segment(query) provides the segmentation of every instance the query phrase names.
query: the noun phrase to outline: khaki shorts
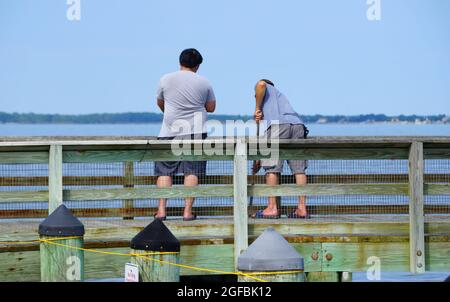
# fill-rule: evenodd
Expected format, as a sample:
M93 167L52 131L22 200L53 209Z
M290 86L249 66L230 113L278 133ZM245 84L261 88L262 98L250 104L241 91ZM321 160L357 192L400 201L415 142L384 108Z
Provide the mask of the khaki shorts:
M272 133L272 127L267 130L266 135L268 139L272 138L285 139L304 139L305 129L303 124L282 124L277 126L278 131L273 131L275 133ZM266 173L276 173L281 174L283 171L284 160L276 160L264 159L260 161L263 168L264 168ZM307 167L307 160L287 160L289 166L292 174L305 174Z

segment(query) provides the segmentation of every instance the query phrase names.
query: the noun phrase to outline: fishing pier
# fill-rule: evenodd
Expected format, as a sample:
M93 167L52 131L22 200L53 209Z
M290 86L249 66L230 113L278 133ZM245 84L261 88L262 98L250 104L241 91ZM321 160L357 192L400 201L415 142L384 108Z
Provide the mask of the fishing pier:
M308 160L307 185L297 185L287 169L279 186L266 186L263 172L252 176L251 162L266 156L260 152L250 152L256 137L213 138L202 141L192 141L192 150L203 150L189 154L174 154L171 142L157 140L153 137L0 137L0 281L41 281L42 257L38 232L39 224L63 203L84 225L84 280L123 278L125 263L130 262L130 241L152 221L159 198L169 198L167 227L180 243L179 259L181 276L220 275L237 272L237 259L257 237L270 227L282 235L304 258L304 269L308 281L350 281L352 272L366 272L378 264L382 272L403 272L450 271L450 137L313 137L306 140L280 140L279 158ZM183 187L183 176L175 176L172 188L157 188L153 171L154 161L208 161L206 175L201 177L198 187ZM282 218L275 220L249 218L250 214L265 207L268 196L278 196ZM181 219L184 197L196 197L194 211L199 217L197 221L185 222ZM296 209L297 196L305 196L310 219L288 219L286 215ZM207 152L213 150L233 150L234 154ZM251 195L255 201L249 205Z

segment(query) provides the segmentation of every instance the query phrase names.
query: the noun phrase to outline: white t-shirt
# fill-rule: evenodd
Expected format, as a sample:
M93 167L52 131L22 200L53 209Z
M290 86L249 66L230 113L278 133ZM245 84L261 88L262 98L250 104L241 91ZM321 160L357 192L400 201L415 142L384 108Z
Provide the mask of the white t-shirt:
M207 113L205 107L206 102L215 101L215 96L211 85L206 79L191 71L177 71L163 76L159 83L156 96L158 100L164 100L164 117L159 137L174 137L184 135L206 133L205 124L207 120Z

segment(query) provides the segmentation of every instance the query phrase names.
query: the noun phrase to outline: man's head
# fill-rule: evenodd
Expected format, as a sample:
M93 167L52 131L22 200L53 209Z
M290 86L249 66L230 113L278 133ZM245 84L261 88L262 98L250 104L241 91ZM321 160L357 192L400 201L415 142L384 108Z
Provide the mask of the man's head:
M274 83L271 81L267 79L263 79L259 81L261 81L265 82L265 83L270 85L274 87L275 87Z
M189 49L184 49L180 55L179 62L182 68L183 67L189 69L195 72L196 72L203 61L203 58L199 51L195 49L191 48Z

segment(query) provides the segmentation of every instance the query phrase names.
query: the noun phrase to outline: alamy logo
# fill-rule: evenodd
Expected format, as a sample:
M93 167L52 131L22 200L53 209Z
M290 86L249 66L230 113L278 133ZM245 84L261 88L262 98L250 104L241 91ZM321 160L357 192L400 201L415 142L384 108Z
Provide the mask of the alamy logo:
M173 122L170 128L175 133L181 133L171 142L171 149L173 154L178 157L203 155L212 156L231 156L235 155L235 144L237 141L238 133L249 133L252 129L256 128L256 122L252 120L247 121L237 120L227 120L224 124L216 120L212 120L204 121L203 113L195 113L192 125L188 120L179 119ZM248 155L261 155L275 162L279 160L279 140L276 136L269 139L265 137L253 139L248 142ZM211 139L193 144L191 140L185 137L190 135L187 133L206 133L208 128L213 129L215 134L225 134L226 140L222 139L222 135L217 139ZM279 133L279 128L278 121L272 121L271 127L272 133ZM202 138L194 136L194 141Z
M81 19L81 5L80 1L82 0L67 0L67 4L68 6L66 14L67 19L70 21L80 21Z
M380 21L381 19L381 0L367 0L367 5L369 6L367 12L366 16L369 21Z
M66 279L69 281L81 281L81 263L80 259L76 256L71 256L66 259L66 263L68 266L68 268L66 272Z
M379 257L374 256L367 258L367 264L370 265L368 269L366 274L367 278L367 280L372 281L380 281L381 279L381 261Z

